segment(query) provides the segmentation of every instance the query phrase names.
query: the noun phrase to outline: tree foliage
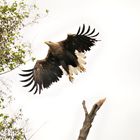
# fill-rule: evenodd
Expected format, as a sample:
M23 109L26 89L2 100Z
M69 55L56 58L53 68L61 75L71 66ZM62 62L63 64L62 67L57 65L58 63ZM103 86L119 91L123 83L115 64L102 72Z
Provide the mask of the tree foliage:
M9 107L12 102L12 97L7 95L7 91L8 93L7 89L4 89L0 90L0 140L24 140L26 139L25 134L25 127L22 127L21 123L22 124L24 122L23 117L22 111L21 109L13 115L13 114L9 112ZM6 86L2 84L2 80L1 82L1 85L5 87ZM5 90L6 92L4 92Z
M0 3L0 72L1 72L14 69L15 68L19 65L25 63L25 56L30 56L31 52L30 49L30 45L28 45L24 42L22 41L22 37L20 33L21 29L24 27L27 22L28 19L33 22L38 15L36 11L36 14L32 15L32 12L36 10L36 6L34 5L29 5L23 0L10 0L12 1L5 0L1 0Z
M37 11L37 7L34 5L30 5L26 3L28 1L24 0L0 0L0 72L10 71L11 70L15 68L19 65L25 63L25 59L27 55L31 58L30 44L29 46L28 43L23 42L23 38L21 34L21 30L28 24L30 23L34 23L36 19L38 16ZM0 79L0 131L0 140L24 140L26 139L25 134L25 127L22 127L21 123L24 122L22 112L21 110L12 115L7 110L12 100L12 98L6 94L10 92L12 92L1 88L6 87L10 86L6 84L6 85L2 83L2 79Z

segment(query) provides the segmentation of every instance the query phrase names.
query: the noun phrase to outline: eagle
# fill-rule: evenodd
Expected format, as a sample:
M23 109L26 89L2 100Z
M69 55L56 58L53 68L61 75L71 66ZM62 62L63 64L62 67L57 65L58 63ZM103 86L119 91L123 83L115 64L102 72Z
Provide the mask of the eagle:
M95 28L91 30L91 28L89 25L86 30L85 25L84 23L82 26L80 26L76 34L68 34L66 39L58 42L46 41L44 42L49 48L47 55L44 59L41 60L37 60L34 66L34 68L26 70L21 70L24 72L20 75L27 78L23 80L20 81L23 82L28 82L22 87L27 87L31 85L32 83L32 88L28 91L30 92L34 91L34 94L38 93L37 92L41 93L41 91L45 88L49 88L52 83L59 81L59 80L65 72L67 74L70 81L72 82L74 78L73 75L78 73L79 71L84 73L85 69L84 64L86 64L85 60L85 53L86 51L90 51L91 47L95 45L95 44L98 40L95 38L98 36L99 32L95 34Z

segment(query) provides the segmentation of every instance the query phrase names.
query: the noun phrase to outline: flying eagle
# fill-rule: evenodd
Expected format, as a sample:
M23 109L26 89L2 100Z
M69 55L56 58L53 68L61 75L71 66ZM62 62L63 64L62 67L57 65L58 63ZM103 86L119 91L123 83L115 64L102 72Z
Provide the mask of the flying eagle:
M34 89L34 94L36 94L39 90L39 94L40 94L42 89L44 88L48 88L53 82L57 82L62 76L65 70L68 76L70 81L71 81L75 78L73 78L73 74L77 74L77 70L81 72L85 71L84 65L85 63L84 58L86 57L84 56L85 52L90 50L93 45L94 47L96 40L97 42L96 36L100 33L92 34L95 32L95 28L91 31L89 25L86 31L85 30L85 26L83 23L83 27L79 27L77 34L68 34L66 39L62 41L58 42L54 42L48 41L44 42L49 46L48 54L45 58L41 60L37 60L37 61L33 69L25 70L21 70L25 73L19 75L26 77L28 78L20 82L28 82L27 84L22 87L27 87L33 83L33 85L29 92L33 91Z

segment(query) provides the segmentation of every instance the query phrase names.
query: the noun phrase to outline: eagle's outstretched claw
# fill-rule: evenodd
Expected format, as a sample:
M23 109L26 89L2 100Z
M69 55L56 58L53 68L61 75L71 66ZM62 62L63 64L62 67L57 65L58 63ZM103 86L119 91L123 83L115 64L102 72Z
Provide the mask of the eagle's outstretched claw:
M72 82L73 82L74 78L72 75L69 75L69 81Z

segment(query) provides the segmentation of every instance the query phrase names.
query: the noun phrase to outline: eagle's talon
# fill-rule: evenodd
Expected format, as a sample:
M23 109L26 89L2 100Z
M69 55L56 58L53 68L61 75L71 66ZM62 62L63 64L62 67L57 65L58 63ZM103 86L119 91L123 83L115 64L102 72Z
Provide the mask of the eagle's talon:
M73 82L74 78L75 77L69 76L69 81L72 82Z
M80 71L83 72L87 71L86 70L83 66L78 66L80 67Z

